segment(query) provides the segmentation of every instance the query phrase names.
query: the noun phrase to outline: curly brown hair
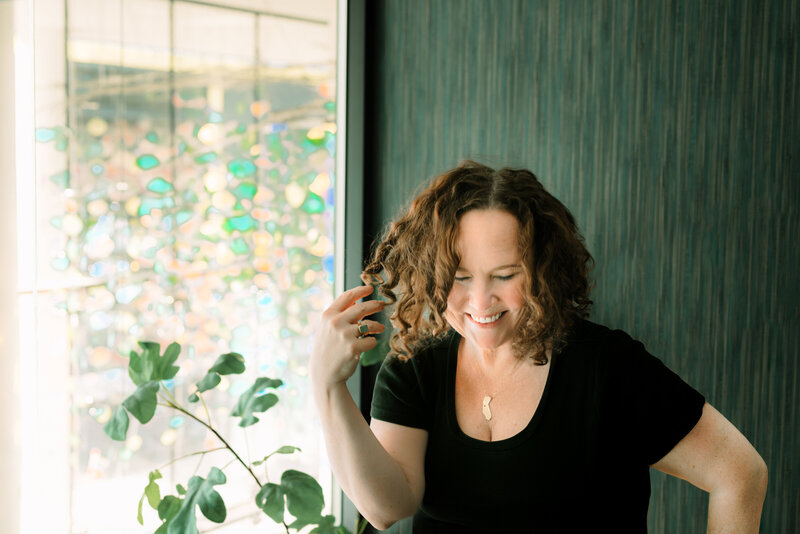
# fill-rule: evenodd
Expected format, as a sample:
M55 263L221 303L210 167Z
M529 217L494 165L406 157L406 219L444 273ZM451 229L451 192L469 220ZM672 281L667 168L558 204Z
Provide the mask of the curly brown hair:
M457 247L459 217L468 211L479 209L499 209L514 215L520 224L519 245L525 278L524 293L525 306L516 325L513 349L518 357L530 356L539 365L547 364L547 352L562 347L569 331L576 319L588 316L591 305L589 272L594 264L572 215L562 203L546 191L533 173L527 170L507 168L496 170L473 161L466 161L457 167L439 176L415 198L403 215L389 226L360 278L367 284L378 284L381 293L394 308L390 319L394 329L390 342L391 353L405 360L431 342L444 336L451 328L445 317L447 301L460 260Z

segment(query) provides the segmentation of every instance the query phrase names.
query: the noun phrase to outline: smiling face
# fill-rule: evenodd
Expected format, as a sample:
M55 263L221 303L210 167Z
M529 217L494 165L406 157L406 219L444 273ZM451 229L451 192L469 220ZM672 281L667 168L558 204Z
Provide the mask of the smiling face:
M516 218L507 212L494 209L468 211L459 219L457 247L461 258L447 301L446 317L451 326L464 338L471 348L481 351L510 350L518 317L525 304L523 295L524 279L518 242L519 224Z

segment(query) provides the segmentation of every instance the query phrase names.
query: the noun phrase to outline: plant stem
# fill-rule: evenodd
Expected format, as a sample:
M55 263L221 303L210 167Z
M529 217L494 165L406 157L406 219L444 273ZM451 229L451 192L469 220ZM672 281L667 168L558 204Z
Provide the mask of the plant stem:
M201 466L205 455L201 455L196 464L195 468L192 473L192 476L194 476L198 473L200 466Z
M159 382L165 393L170 401L177 406L179 404L176 399L171 393L166 386L163 381Z
M252 462L252 457L250 449L248 436L247 429L243 427L243 431L245 442L247 454L248 462Z
M172 464L173 463L186 458L197 455L203 455L220 450L223 450L227 447L219 447L213 449L202 451L198 451L176 458L158 468L159 471L164 468Z
M168 406L181 412L204 426L214 434L223 444L227 448L228 448L239 462L251 475L260 489L262 485L255 474L230 445L214 428L191 413L179 406L168 401Z
M368 524L368 521L359 514L356 520L356 534L363 534Z
M221 469L223 471L233 462L235 461L235 458L233 458L227 462Z
M210 425L212 424L209 411L207 406L201 393L198 392L197 395L202 404L205 411L209 426Z

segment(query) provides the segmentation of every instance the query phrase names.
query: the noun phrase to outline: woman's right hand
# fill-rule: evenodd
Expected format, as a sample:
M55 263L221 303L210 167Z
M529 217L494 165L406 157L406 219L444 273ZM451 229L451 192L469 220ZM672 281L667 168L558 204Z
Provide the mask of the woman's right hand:
M386 305L383 301L375 300L356 302L373 292L372 286L359 286L344 292L323 312L315 339L310 362L310 376L314 389L322 388L329 391L352 376L357 368L361 354L377 346L377 340L368 334L382 333L385 327L381 323L363 318L383 310ZM359 322L368 326L368 330L363 334L359 328Z

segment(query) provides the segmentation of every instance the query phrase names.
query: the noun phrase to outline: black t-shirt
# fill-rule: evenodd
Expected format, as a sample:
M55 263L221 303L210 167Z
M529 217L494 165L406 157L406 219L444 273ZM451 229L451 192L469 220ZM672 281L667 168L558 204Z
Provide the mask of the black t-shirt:
M421 507L414 516L414 533L531 533L612 531L621 533L645 532L650 491L649 466L663 457L694 427L701 415L705 399L624 332L581 320L573 329L563 350L554 354L541 401L527 427L511 438L488 443L463 434L457 422L454 396L458 346L461 338L456 332L405 362L392 358L383 363L377 377L371 411L372 418L429 431L425 463L425 493Z

